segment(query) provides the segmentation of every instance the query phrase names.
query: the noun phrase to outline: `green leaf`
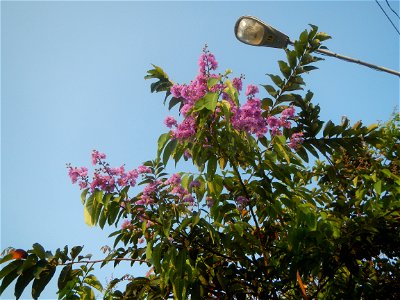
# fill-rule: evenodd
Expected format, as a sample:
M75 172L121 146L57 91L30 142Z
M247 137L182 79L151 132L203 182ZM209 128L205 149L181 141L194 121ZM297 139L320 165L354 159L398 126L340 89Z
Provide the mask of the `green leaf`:
M318 32L315 37L315 39L317 39L321 41L325 41L326 40L331 39L331 36L324 32Z
M296 67L297 63L297 55L296 51L292 51L288 50L286 52L288 61L291 68L294 69Z
M146 258L147 260L151 260L152 256L152 248L153 244L152 242L148 242L146 248Z
M161 135L158 140L158 144L157 157L160 157L160 155L166 144L169 140L170 140L171 136L169 132Z
M6 255L0 259L0 264L2 264L12 259L13 259L13 255L14 254L10 253Z
M285 94L281 95L278 99L277 97L277 103L290 102L295 101L295 96L292 94Z
M275 145L274 143L274 148L281 157L285 157L284 158L289 165L290 163L290 158L286 150L280 143L276 143Z
M374 189L376 192L379 197L382 191L382 182L383 181L379 180L374 184Z
M33 299L38 299L41 293L52 278L53 277L56 270L56 266L49 265L48 266L45 270L40 273L40 275L39 279L34 279L32 287L32 295Z
M306 72L310 72L310 71L318 69L319 68L311 65L307 65L309 66L304 66L302 69Z
M277 96L277 92L273 86L269 85L262 85L265 89L272 97L276 97Z
M163 153L163 164L166 165L167 165L169 159L173 151L174 151L177 144L177 140L171 140L166 146Z
M45 250L39 243L35 243L34 245L33 243L33 251L40 259L44 259L45 257Z
M335 125L334 124L330 119L326 124L324 129L323 132L323 136L326 137L331 137L331 133L330 135L332 129L333 129Z
M204 106L209 110L213 112L214 112L217 104L218 97L218 93L207 93L203 98L205 102Z
M263 98L261 102L262 102L262 109L266 110L273 105L273 100L269 98Z
M83 246L73 246L75 247L71 248L70 252L71 258L71 260L73 260L79 255L83 248Z
M308 34L307 30L304 30L300 35L299 40L301 43L306 44L308 43Z
M213 112L214 112L217 104L218 97L218 93L207 93L205 96L197 101L196 102L194 106L194 111L199 111L204 109L204 108Z
M22 266L23 262L22 260L14 260L2 269L1 268L0 275L0 279L1 279L6 276L11 272L16 269Z
M220 78L218 78L212 77L208 79L207 84L208 89L210 89L217 84L220 80Z
M168 109L170 110L176 105L180 103L182 103L182 98L180 98L172 97L169 103Z
M286 79L288 79L289 78L291 74L291 70L290 68L285 61L280 60L279 59L278 64L280 68L281 73L283 74Z
M83 205L85 203L87 194L89 190L89 188L87 188L83 190L81 194L81 199Z
M307 153L303 147L299 147L298 149L296 149L297 156L298 154L305 162L309 162L309 159Z
M69 280L71 271L72 270L72 266L71 264L67 264L61 271L58 280L58 289L60 290L64 289L64 288Z
M267 74L271 79L274 83L276 85L280 88L281 88L284 82L282 78L280 76L271 74Z
M87 200L86 204L84 207L84 217L85 223L89 226L94 226L95 222L95 221L92 216L93 208L93 204L94 198L93 193Z
M151 86L151 92L158 92L165 91L169 92L170 88L173 84L172 83L169 79L167 74L159 67L155 65L151 65L155 68L147 71L148 75L147 75L143 78L148 79L158 79L158 81L152 83Z
M92 289L88 286L82 286L81 289L81 297L79 297L83 300L96 300L95 295Z
M0 288L0 296L4 291L18 276L19 275L16 269L15 269L11 271L3 278Z
M19 299L27 285L34 279L34 274L36 267L37 266L32 266L32 267L26 270L19 276L16 282L14 296L15 294L16 299Z
M86 276L84 280L84 284L85 283L96 289L101 292L103 291L103 288L101 284L98 279L94 275L90 274L91 275Z
M217 159L213 154L208 161L207 168L207 179L212 180L216 172L217 166Z

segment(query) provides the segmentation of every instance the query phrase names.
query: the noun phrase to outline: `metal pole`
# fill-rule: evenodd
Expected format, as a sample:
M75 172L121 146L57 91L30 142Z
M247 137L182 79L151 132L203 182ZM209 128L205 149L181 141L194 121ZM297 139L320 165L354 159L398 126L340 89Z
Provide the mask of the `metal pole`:
M383 67L382 67L355 59L332 52L324 49L318 49L314 51L316 52L325 55L333 57L350 62L360 64L376 70L386 72L400 77L400 72ZM290 41L289 44L294 45L294 43Z

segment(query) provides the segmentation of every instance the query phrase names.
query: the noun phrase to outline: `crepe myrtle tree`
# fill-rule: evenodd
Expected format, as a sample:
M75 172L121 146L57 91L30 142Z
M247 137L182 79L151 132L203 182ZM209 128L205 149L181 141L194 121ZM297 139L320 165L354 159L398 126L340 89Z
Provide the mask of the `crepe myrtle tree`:
M213 54L205 47L199 59L199 71L193 80L185 84L174 83L160 67L154 66L145 78L152 79L151 92L163 92L169 109L179 108L179 121L170 115L164 122L170 130L159 137L157 158L129 171L125 166L113 167L107 163L105 154L96 150L92 152L93 172L84 167L67 166L71 180L81 187L86 224L99 227L114 226L118 229L110 234L113 244L104 248L105 258L93 260L90 255L81 254L83 246L65 247L50 253L37 243L29 250L9 248L3 252L0 293L13 283L15 287L15 297L19 299L28 284L32 282L32 298L37 299L58 268L58 299L67 299L269 299L400 299L400 293L400 227L400 172L399 159L400 117L396 112L388 123L364 126L360 121L352 125L346 117L339 124L319 119L320 106L313 103L313 92L303 92L303 75L316 69L314 64L321 59L313 54L329 36L313 26L301 33L292 50L286 49L287 61L279 61L280 75L267 74L272 82L267 85L242 87L242 77L231 77L231 71L217 73L218 64ZM148 266L148 272L140 278L129 274L102 284L93 273L95 266L103 266L110 263L117 267L124 264ZM163 170L170 160L194 165L196 172L177 172L169 176ZM129 189L139 183L143 188L137 195Z

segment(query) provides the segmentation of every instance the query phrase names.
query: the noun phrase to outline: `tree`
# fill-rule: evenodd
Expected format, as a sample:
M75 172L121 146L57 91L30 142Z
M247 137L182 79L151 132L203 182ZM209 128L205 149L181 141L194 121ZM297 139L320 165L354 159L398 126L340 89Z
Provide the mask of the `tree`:
M303 92L303 74L317 69L313 64L322 59L313 54L329 36L313 26L301 33L292 50L286 49L287 61L278 61L282 75L269 74L272 84L262 86L269 95L261 100L255 96L259 93L258 86L249 85L246 90L246 101L242 106L238 100L242 89L242 78L229 78L231 71L216 74L217 62L205 46L199 61L199 74L188 84L175 84L160 67L154 66L145 78L155 80L151 85L151 92L165 92L164 104L168 101L169 110L178 106L182 121L169 116L164 122L171 130L158 138L158 157L129 172L123 167L113 168L106 161L106 155L96 150L92 152L92 164L97 166L91 179L87 168L68 165L69 177L81 187L86 223L103 228L107 225L119 228L109 236L114 239L113 247L103 248L107 256L100 260L92 260L90 255L81 255L82 246L68 247L51 252L36 244L29 250L8 248L0 262L7 263L0 271L0 294L15 280L15 295L17 299L32 280L32 297L36 300L54 275L57 267L62 268L58 281L58 299L95 299L94 289L102 293L104 299L315 299L359 298L368 299L397 299L400 295L400 247L400 230L399 114L395 113L389 123L364 126L360 121L352 125L346 117L340 124L321 121L319 115L320 107L312 103L313 92ZM94 266L113 263L116 268L123 261L149 265L151 271L143 277L126 276L112 280L105 288L93 274ZM199 171L165 174L165 166L171 161L192 163ZM134 196L129 189L139 181L145 188ZM127 285L120 290L116 289L123 281Z

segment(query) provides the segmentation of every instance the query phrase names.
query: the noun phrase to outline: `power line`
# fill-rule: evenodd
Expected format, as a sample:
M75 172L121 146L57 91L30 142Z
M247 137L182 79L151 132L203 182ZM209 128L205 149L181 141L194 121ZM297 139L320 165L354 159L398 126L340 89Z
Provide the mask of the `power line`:
M391 6L388 1L389 0L386 0L386 3L387 5L398 18L400 19L399 15L397 13Z
M375 1L383 12L392 25L399 35L400 35L400 32L394 24L390 18L382 7L377 0L375 0Z

